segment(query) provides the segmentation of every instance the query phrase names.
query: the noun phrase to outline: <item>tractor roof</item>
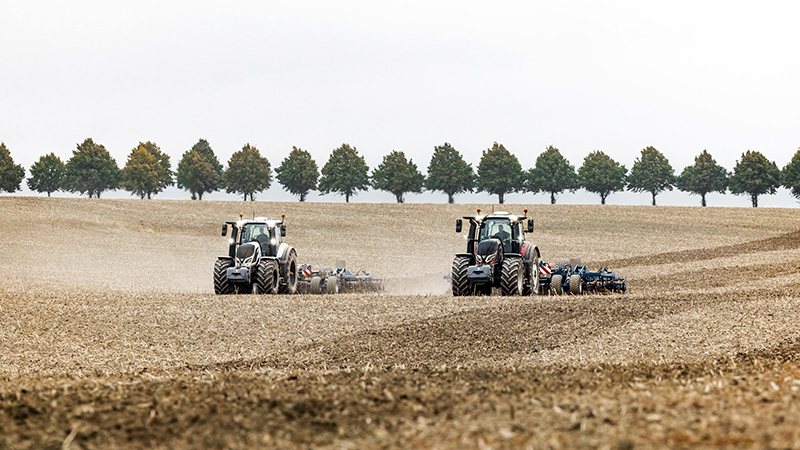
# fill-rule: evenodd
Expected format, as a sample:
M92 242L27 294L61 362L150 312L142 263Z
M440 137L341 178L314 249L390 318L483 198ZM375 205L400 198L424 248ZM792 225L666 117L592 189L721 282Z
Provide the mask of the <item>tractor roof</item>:
M265 217L256 217L252 219L243 219L236 222L236 226L241 227L247 225L264 225L270 228L274 228L279 226L283 224L283 220L269 219Z

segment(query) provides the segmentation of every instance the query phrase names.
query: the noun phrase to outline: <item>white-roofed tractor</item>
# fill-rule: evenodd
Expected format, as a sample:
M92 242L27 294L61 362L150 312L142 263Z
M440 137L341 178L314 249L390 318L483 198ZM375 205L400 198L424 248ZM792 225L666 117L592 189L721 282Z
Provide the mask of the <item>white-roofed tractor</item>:
M456 254L453 262L451 276L452 290L453 296L478 295L492 295L492 288L499 288L501 295L538 295L539 269L540 254L538 247L525 239L525 232L533 233L533 220L526 217L527 211L521 216L503 212L481 215L479 208L476 216L462 218L469 221L469 233L467 237L467 252ZM463 221L459 218L456 223L456 232L461 232Z
M272 220L260 217L249 220L240 220L236 222L226 222L222 228L222 236L226 236L230 225L228 255L218 257L215 264L213 277L215 294L249 293L258 294L293 294L297 292L298 274L297 254L294 248L281 240L286 234L285 215L279 220Z

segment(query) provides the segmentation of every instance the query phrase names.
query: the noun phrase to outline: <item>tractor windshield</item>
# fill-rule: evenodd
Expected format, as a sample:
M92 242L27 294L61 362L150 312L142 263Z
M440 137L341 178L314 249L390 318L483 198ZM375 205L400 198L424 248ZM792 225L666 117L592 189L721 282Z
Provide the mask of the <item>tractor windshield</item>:
M503 243L504 251L509 253L511 250L511 225L509 220L505 218L491 218L483 221L480 227L478 239L479 242L491 238L497 238Z
M241 238L241 243L244 243L256 241L263 246L269 243L271 237L269 227L264 224L247 224L242 227Z

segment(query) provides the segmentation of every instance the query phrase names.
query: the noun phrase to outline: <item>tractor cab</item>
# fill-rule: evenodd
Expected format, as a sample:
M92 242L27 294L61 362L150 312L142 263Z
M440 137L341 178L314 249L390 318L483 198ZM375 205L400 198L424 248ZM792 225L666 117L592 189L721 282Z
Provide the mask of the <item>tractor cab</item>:
M255 242L260 245L262 253L267 256L276 256L275 251L280 246L281 240L280 233L273 223L271 227L269 223L263 222L248 222L242 225L240 236L240 244L244 244L250 242Z

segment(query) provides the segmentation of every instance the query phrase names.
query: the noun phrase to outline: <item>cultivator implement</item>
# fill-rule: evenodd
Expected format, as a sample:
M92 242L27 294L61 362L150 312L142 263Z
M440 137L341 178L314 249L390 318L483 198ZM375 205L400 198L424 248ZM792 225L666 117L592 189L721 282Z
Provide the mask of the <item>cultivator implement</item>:
M341 262L336 269L324 268L315 271L312 266L304 264L300 266L298 277L298 288L301 293L316 294L330 294L364 292L381 292L385 290L385 279L374 275L361 269L353 273Z
M623 294L627 292L627 285L626 278L620 276L604 267L594 272L589 270L587 265L580 264L580 260L561 260L553 267L544 262L540 262L540 275L539 290L540 294L546 294L557 295L566 294L581 295L585 293L614 293Z

